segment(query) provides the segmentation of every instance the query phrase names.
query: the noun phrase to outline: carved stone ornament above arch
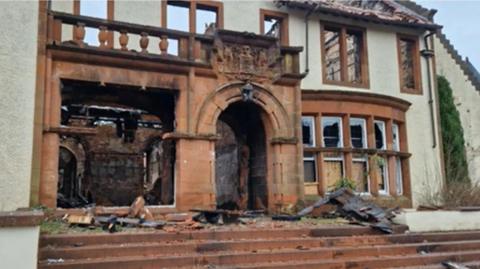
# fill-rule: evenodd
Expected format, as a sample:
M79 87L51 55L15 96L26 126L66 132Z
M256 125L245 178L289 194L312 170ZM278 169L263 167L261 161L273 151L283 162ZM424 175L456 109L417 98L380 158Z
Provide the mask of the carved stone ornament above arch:
M223 85L206 97L199 110L197 118L196 132L200 135L212 135L216 134L216 122L221 113L230 105L237 102L245 102L242 93L242 88L247 84L242 81L235 81ZM272 139L285 138L292 138L295 136L293 126L286 109L270 90L263 87L257 83L251 82L253 89L252 99L248 102L252 102L260 107L264 113L268 122L264 122L265 128L272 128Z
M226 30L219 30L216 32L213 50L213 57L211 57L211 63L215 72L220 76L224 76L229 80L255 81L259 83L264 83L268 81L276 81L282 74L282 59L280 49L280 45L276 39L271 37L258 35L246 32L242 33L234 32Z

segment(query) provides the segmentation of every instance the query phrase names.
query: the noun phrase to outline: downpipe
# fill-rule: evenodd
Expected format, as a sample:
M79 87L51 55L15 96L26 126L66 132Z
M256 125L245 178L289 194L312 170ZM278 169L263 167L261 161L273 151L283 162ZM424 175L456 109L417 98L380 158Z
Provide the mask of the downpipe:
M421 50L420 53L426 60L427 74L428 78L428 94L429 92L428 100L430 115L431 122L432 136L433 141L432 148L436 148L437 146L436 127L434 114L433 94L432 79L431 68L430 64L431 62L431 58L435 55L433 50L429 47L429 43L428 39L434 35L434 32L430 31L424 38L425 49ZM432 41L433 43L433 38Z

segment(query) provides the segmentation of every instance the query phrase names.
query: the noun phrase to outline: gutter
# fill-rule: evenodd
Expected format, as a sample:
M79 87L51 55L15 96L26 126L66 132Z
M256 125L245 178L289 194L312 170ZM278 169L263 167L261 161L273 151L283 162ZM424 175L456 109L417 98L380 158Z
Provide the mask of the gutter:
M308 11L305 16L305 53L305 64L306 62L305 71L304 70L305 77L309 72L309 19L310 15L316 11L319 5L318 3L315 3L315 6Z
M420 51L421 55L426 59L427 66L428 82L428 93L429 91L428 102L429 106L431 123L432 133L432 137L433 141L432 148L436 148L437 146L436 127L434 114L433 99L433 95L432 78L430 62L431 62L431 58L435 55L433 50L429 48L429 44L428 39L433 36L436 32L431 31L426 35L424 37L425 49Z

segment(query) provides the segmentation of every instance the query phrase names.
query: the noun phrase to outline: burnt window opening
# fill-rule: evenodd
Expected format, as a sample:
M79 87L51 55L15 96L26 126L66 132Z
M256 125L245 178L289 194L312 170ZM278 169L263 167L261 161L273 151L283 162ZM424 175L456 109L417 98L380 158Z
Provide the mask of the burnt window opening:
M303 116L302 119L302 135L303 145L309 147L314 147L315 145L315 126L314 117L312 116Z
M333 81L341 81L341 73L340 50L340 29L334 28L325 28L323 33L324 37L325 64L326 72L326 79Z
M365 119L357 118L350 118L350 127L351 143L353 148L367 148L366 137L366 123Z
M195 17L196 19L195 23L196 27L196 34L213 34L216 28L218 28L218 8L216 7L205 5L197 4L196 9L196 13Z
M260 12L260 22L261 20L260 30L261 34L272 37L277 38L282 45L288 45L289 41L288 40L288 14L280 12L273 11L261 9Z
M77 137L81 139L85 149L85 158L83 162L84 172L82 176L82 192L88 203L94 203L101 206L129 206L137 196L143 196L148 205L172 205L174 201L174 176L175 144L171 141L162 141L162 136L167 132L172 132L174 127L174 111L175 94L171 91L156 89L141 90L137 87L118 85L101 86L95 83L64 80L62 90L62 125L70 130L66 138ZM65 207L77 207L78 203L70 203ZM59 166L59 173L65 174L64 169ZM61 187L57 196L61 198Z
M397 38L398 57L400 73L400 83L401 91L409 93L421 94L421 86L420 63L419 57L420 53L419 50L418 37L413 36L409 36L399 35Z
M339 148L343 146L342 139L342 119L339 117L322 117L322 121L323 139L324 147L332 147Z
M376 149L386 150L386 145L385 126L385 122L383 121L375 120L374 123L375 139L375 143Z
M346 36L347 64L347 81L353 83L358 84L362 84L362 67L363 37L362 32L357 31L353 31L347 30Z
M322 39L322 49L324 70L323 77L326 83L331 82L349 85L353 85L365 87L368 85L367 54L366 49L365 30L348 26L332 25L327 24L322 27L321 35Z
M304 182L307 183L312 183L317 182L317 172L316 159L313 153L304 153L303 161L304 165Z

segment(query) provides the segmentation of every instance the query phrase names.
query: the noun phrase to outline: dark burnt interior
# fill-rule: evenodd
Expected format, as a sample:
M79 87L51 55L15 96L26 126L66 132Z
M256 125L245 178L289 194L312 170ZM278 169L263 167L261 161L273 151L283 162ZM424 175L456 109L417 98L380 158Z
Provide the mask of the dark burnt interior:
M217 207L221 209L238 209L242 210L249 209L266 209L268 206L266 176L266 136L263 122L260 116L262 112L258 106L251 102L239 102L231 105L224 111L220 114L216 127L220 139L216 141L215 147L216 157L215 163L216 187L216 193Z
M174 141L161 139L164 133L173 131L175 119L174 110L175 94L167 90L115 85L76 81L62 81L62 112L61 122L63 127L71 127L69 133L60 135L59 176L57 199L58 207L68 208L85 206L93 203L104 206L128 206L138 196L143 196L149 205L170 205L174 203L174 176L175 146Z

